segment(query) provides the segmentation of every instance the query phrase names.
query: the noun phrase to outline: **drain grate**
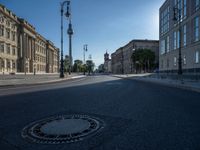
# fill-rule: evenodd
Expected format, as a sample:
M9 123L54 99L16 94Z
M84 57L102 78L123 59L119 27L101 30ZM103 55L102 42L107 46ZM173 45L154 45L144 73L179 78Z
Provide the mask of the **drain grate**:
M89 136L93 135L98 132L98 131L104 127L104 124L100 119L92 117L85 115L63 115L61 116L57 116L48 118L34 122L25 127L22 131L22 137L26 139L30 140L36 143L47 144L55 144L70 143L80 141Z

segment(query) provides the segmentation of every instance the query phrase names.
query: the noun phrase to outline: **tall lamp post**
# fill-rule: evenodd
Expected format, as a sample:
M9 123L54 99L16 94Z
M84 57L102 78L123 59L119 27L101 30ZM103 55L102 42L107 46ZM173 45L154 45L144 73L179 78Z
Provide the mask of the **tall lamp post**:
M70 58L69 70L69 74L71 74L72 57L71 50L72 52L72 49L71 38L73 34L73 31L71 21L71 15L70 4L70 0L67 0L61 3L61 57L60 72L60 78L64 78L64 67L63 52L63 19L64 11L64 7L67 3L67 13L66 11L65 15L69 20L69 27L67 32L69 36L69 58L70 56L69 60Z
M61 3L61 56L60 71L60 78L64 78L64 67L63 52L63 17L64 9L64 5L68 3L68 1L65 1Z
M181 27L181 9L178 8L178 3L173 9L174 13L174 17L173 20L178 22L179 34L179 42L178 40L179 44L179 51L178 66L178 75L182 75L183 71L182 70L182 61L181 46L181 42L182 44L181 40L182 42Z
M86 64L85 59L85 52L87 52L89 50L87 49L88 45L86 43L83 47L83 58L84 68ZM85 74L85 67L84 69L84 76Z

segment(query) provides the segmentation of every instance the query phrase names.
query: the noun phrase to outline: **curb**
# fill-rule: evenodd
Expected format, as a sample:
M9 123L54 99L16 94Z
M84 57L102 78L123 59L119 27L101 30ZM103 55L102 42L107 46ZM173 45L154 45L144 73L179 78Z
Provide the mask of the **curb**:
M29 86L40 85L49 84L58 83L63 81L72 80L78 79L78 76L72 76L74 77L69 77L68 79L68 77L61 79L46 81L42 82L28 83L18 84L14 84L0 85L0 88L4 88L9 87L7 88L11 87L14 87L19 86L17 87L24 86ZM79 78L83 78L86 76L82 76ZM77 78L72 78L75 77Z
M144 82L148 83L147 82L160 85L165 85L165 86L177 88L187 90L196 92L200 93L200 88L190 86L186 85L175 84L171 83L160 82L158 81L159 82L147 80L139 77L134 77L136 78L132 77L132 78L125 77L115 76L116 75L112 76L115 77L128 80L132 80Z

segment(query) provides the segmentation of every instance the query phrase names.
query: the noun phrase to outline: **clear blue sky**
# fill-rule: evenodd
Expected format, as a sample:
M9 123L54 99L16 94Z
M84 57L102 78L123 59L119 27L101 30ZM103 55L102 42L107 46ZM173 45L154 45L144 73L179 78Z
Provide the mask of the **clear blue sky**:
M88 43L88 51L86 54L86 59L91 54L96 66L100 65L103 61L103 56L106 50L111 54L118 48L124 45L133 39L153 39L158 40L159 36L159 7L163 4L164 0L71 0L72 8L72 22L75 34L73 36L73 59L79 59L83 60L83 45ZM54 42L55 46L60 47L60 4L63 0L0 0L0 3L4 5L18 16L25 19L35 27L37 32L44 36L46 38ZM67 20L65 19L65 24L64 31L65 35L64 39L65 41L64 54L68 54L68 49L67 24Z

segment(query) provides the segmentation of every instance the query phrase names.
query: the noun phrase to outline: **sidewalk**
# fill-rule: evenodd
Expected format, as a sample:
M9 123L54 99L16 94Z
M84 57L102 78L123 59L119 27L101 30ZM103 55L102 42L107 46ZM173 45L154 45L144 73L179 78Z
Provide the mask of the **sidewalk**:
M180 89L185 89L193 91L200 92L200 83L199 79L198 81L192 80L194 81L190 80L183 79L181 80L177 80L166 78L165 79L157 77L153 76L155 77L150 76L153 74L149 74L150 73L146 74L135 74L119 75L114 75L112 76L120 78L136 80L144 82L149 82L153 83L167 86L171 87L182 88Z
M18 74L14 75L0 75L0 87L12 86L17 85L28 85L39 84L50 83L62 81L71 79L80 78L84 77L84 76L80 74L76 74L66 75L63 79L59 77L59 74L39 74L35 75L31 74L23 75L25 74Z

